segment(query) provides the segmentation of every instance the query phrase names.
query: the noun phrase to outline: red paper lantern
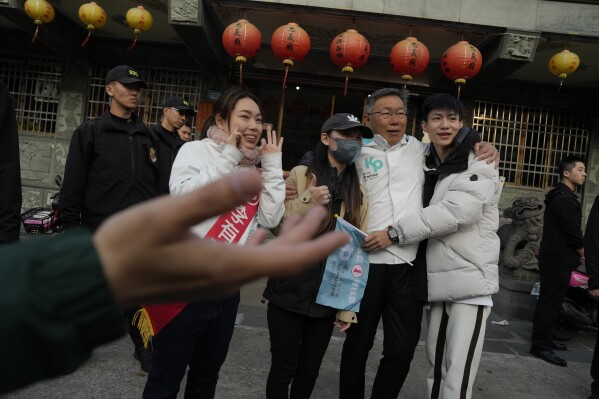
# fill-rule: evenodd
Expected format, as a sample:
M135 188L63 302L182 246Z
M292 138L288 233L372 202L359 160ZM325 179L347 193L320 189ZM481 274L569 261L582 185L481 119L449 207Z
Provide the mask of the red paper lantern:
M363 66L368 60L370 53L370 46L368 40L362 35L354 29L348 29L347 31L336 36L331 43L330 48L330 55L332 60L338 67L342 68L342 73L346 74L346 79L344 95L346 95L349 74L353 73L353 69Z
M482 56L479 50L474 46L465 41L460 41L446 50L441 59L441 68L444 75L450 79L454 80L454 83L458 84L458 99L460 94L461 85L466 83L468 79L472 78L480 71L482 64Z
M241 19L236 22L229 25L223 33L222 40L223 45L226 51L231 57L235 57L235 61L239 62L240 72L240 84L242 84L242 66L248 59L252 58L256 55L260 48L262 40L260 31L255 26L245 19Z
M390 63L395 73L401 75L401 79L405 81L411 81L416 76L421 73L427 68L430 58L430 56L428 48L414 37L407 37L407 38L395 44L390 53Z
M301 61L308 53L310 49L310 38L306 31L297 24L292 22L282 26L276 29L271 38L271 48L276 57L282 60L282 62L285 67L285 74L283 82L283 90L285 87L289 67L294 65L294 61Z

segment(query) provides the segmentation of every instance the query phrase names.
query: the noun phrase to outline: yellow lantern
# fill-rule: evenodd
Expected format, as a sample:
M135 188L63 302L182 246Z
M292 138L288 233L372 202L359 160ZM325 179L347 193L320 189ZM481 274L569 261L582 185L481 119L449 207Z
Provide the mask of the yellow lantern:
M87 36L81 45L81 47L85 47L90 38L91 33L94 29L101 28L105 25L107 19L107 15L103 8L98 5L94 2L90 2L82 5L79 9L79 17L82 22L87 26L88 32Z
M570 74L574 72L579 68L580 62L579 57L575 54L564 48L560 53L555 54L549 61L548 66L550 72L560 78L560 89L564 79Z
M55 16L55 12L53 7L48 1L44 0L27 0L24 5L25 10L28 16L34 19L35 26L37 25L35 33L32 39L32 43L34 43L38 35L39 31L39 27L44 23L48 23L52 21Z
M148 30L152 27L153 23L153 19L150 13L142 6L138 6L133 8L129 9L126 15L126 20L129 26L134 29L135 38L131 45L129 46L128 50L132 50L137 42L139 34Z

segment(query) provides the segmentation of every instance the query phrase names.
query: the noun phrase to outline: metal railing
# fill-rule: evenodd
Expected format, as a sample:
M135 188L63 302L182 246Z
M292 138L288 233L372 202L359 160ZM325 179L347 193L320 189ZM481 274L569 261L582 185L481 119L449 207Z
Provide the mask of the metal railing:
M13 96L16 102L15 106L18 131L24 133L45 137L52 137L55 133L58 110L58 104L62 75L62 63L60 59L48 57L22 56L17 55L0 58L0 78Z
M480 132L483 140L494 143L500 153L501 160L500 169L501 173L506 179L506 184L544 189L548 189L556 185L558 180L557 172L559 160L568 155L579 155L585 159L589 140L589 121L584 115L572 114L545 109L480 101L476 101L473 119L473 127Z

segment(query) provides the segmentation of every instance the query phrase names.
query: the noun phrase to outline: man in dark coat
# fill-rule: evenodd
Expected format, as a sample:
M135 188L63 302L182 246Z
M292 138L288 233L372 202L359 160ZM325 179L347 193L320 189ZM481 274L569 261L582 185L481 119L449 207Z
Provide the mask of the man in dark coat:
M20 227L20 214L22 198L21 187L20 168L18 138L15 110L12 97L4 84L0 80L0 185L1 189L0 200L0 244L11 242L19 239Z
M157 136L158 158L157 164L160 176L159 181L159 189L161 194L169 194L169 181L171 169L176 156L180 148L185 142L179 135L178 131L184 124L192 119L195 114L194 110L190 105L189 101L181 97L171 97L166 100L163 106L163 112L160 123L153 128L153 132Z
M585 263L587 272L590 278L588 287L589 293L594 299L599 300L599 195L595 200L588 218L584 239ZM591 386L591 395L589 399L599 399L599 334L597 334L597 338L594 355L591 366L591 375L593 379Z
M586 179L586 173L584 160L577 156L569 156L561 161L559 168L561 182L546 195L546 207L544 215L543 236L540 246L539 259L539 265L541 288L533 320L533 328L530 353L550 363L563 367L567 366L567 362L555 354L554 350L567 350L566 345L554 341L551 335L551 329L558 319L560 307L568 290L571 272L584 262L583 238L581 230L582 213L580 200L574 190L583 185Z
M159 181L158 160L155 137L135 112L141 100L141 90L147 86L136 70L126 65L119 65L107 73L105 90L110 99L110 109L99 118L87 120L73 132L65 167L65 176L60 196L62 221L66 231L82 225L93 233L102 222L115 213L159 195ZM131 309L125 312L125 316L128 321L130 335L135 345L134 357L140 361L142 370L147 371L151 370L151 350L145 348L138 330L131 324L137 309Z

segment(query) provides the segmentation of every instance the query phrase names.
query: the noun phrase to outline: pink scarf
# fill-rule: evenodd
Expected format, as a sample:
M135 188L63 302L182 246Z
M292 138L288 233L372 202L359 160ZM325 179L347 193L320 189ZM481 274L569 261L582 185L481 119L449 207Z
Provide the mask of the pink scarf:
M239 165L247 167L257 165L260 161L260 157L259 152L257 146L253 149L249 149L242 147L237 149L243 154L243 158ZM207 133L207 137L219 144L225 143L229 135L221 129L214 125L209 127Z

